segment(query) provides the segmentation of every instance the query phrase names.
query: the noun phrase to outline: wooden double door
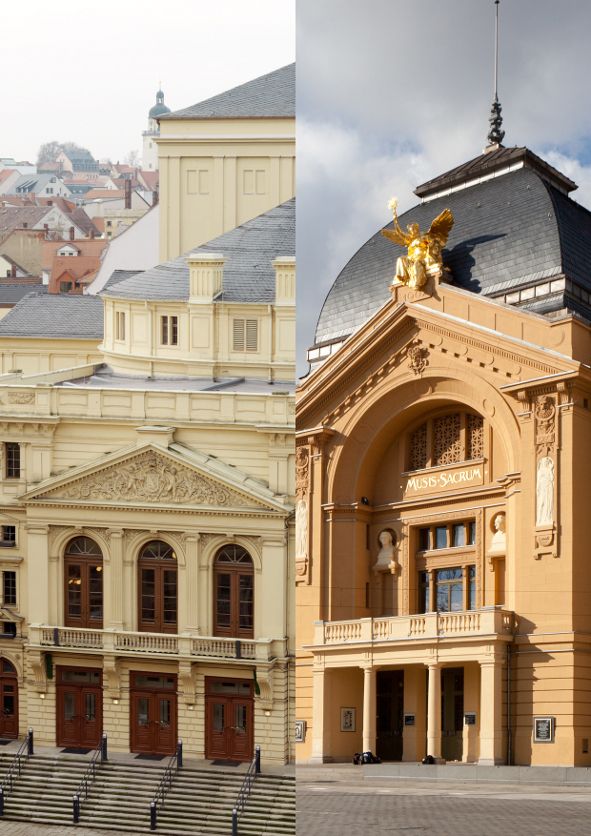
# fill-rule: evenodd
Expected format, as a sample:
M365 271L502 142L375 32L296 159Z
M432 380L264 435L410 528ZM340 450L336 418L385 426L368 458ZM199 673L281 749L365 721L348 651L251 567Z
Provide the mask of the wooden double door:
M248 680L208 678L206 680L206 729L205 758L238 761L250 761L253 756L254 733L253 728L253 704L252 681Z
M177 738L177 676L173 675L155 673L131 672L131 711L130 724L131 751L149 754L173 754L176 748Z
M7 739L14 739L18 737L18 683L16 670L12 664L5 659L0 659L0 738Z
M383 670L376 673L376 753L382 760L393 761L401 761L403 754L403 721L404 699L404 670Z
M89 748L95 748L99 743L102 731L102 670L57 666L57 689L56 740L58 746Z

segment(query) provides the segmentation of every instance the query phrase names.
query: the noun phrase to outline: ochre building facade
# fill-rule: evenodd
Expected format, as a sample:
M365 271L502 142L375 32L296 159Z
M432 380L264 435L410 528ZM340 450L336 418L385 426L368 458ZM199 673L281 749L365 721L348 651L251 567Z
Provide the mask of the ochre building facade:
M489 177L442 178L407 215L422 225L449 204L457 222L443 261L451 268L446 280L431 277L421 289L392 279L396 252L379 234L353 258L334 285L320 317L310 373L299 388L297 415L296 589L297 611L297 759L303 762L349 761L355 752L370 751L385 760L420 761L428 754L452 762L583 765L591 764L591 568L589 562L588 463L591 452L591 329L575 250L589 252L591 237L590 215L566 196L574 185L526 152L513 172L502 159L494 181L495 157L478 159ZM540 250L523 246L528 234L554 263L539 269ZM501 194L523 204L496 216ZM374 314L355 317L356 301L365 295ZM547 220L532 232L532 215L540 212ZM578 230L576 247L564 232Z

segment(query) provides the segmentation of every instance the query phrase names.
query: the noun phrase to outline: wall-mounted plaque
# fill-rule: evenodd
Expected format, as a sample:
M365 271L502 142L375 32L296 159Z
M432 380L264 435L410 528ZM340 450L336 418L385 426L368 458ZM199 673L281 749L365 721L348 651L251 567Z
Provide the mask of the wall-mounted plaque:
M464 715L464 721L465 725L475 725L476 723L476 713L474 712L466 712Z
M534 743L554 743L555 717L534 717Z
M405 714L404 717L404 725L407 726L414 726L415 724L415 715L413 714Z
M295 720L295 743L305 742L306 733L307 727L307 722L304 720Z
M356 732L356 709L354 708L343 707L340 709L341 717L340 729L344 732Z

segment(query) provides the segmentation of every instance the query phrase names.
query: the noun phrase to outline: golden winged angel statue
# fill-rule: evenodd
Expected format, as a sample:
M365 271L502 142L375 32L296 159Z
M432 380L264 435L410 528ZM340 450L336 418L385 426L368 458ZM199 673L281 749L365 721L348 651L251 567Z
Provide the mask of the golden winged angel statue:
M393 230L383 229L382 234L387 238L397 244L407 247L407 256L400 256L397 260L395 278L412 289L420 289L425 285L429 275L439 279L443 276L442 252L454 222L453 214L447 207L432 222L429 229L425 234L421 234L418 223L409 223L406 233L400 227L397 214L397 201L394 197L388 204L394 215L394 226Z

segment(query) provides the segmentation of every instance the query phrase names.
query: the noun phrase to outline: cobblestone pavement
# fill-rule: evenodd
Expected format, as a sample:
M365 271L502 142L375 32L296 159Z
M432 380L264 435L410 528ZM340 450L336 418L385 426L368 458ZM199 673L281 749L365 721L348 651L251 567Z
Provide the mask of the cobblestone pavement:
M117 832L89 828L81 825L73 826L55 826L35 824L24 822L10 821L4 820L0 822L0 836L117 836Z
M589 787L502 786L429 783L409 779L404 781L385 780L378 784L349 784L341 782L313 783L299 782L297 790L297 836L343 836L347 834L363 834L367 836L420 836L425 833L440 836L561 836L580 836L591 833L591 793Z

